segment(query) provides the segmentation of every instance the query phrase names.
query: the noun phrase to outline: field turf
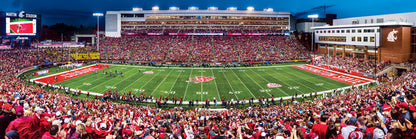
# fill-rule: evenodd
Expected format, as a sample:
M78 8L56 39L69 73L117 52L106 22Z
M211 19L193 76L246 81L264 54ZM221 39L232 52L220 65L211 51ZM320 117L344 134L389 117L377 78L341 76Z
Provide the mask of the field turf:
M104 93L110 90L125 93L130 91L134 94L139 94L143 93L157 97L162 96L166 96L178 98L183 97L184 100L195 99L203 100L207 99L211 100L215 97L218 101L223 96L227 99L241 100L244 98L248 99L253 98L264 97L268 98L272 96L277 97L290 96L329 90L349 86L348 84L331 79L302 70L288 65L247 68L162 68L139 66L113 65L113 66L91 73L54 84L61 85L72 88L77 88L81 90L98 93ZM195 83L197 82L190 82L193 77L204 77L210 81ZM104 72L110 73L110 69L114 75L115 70L123 72L124 78L120 74L110 76ZM281 87L273 88L266 87L268 83L275 83L281 85ZM153 71L153 74L144 74L145 71ZM209 80L210 76L214 79Z

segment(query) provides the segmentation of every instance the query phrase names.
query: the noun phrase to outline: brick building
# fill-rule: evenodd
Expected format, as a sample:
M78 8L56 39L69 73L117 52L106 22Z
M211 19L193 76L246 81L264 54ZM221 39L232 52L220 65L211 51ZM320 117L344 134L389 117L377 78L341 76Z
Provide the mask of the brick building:
M339 19L335 19L333 26L314 27L315 39L315 47L318 52L325 54L336 55L344 57L352 57L367 60L390 61L396 63L406 62L416 56L416 33L415 29L416 25L416 12L412 13L407 13L383 15L359 17Z

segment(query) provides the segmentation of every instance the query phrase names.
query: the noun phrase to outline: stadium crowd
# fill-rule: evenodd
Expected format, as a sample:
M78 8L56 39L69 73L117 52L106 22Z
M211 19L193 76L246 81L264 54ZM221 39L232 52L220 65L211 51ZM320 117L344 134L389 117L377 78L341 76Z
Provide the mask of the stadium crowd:
M289 37L279 36L124 36L120 38L105 38L100 47L101 59L127 60L131 60L159 62L260 62L271 61L278 62L286 60L291 60L310 59L310 55L303 46L295 39Z
M69 60L65 49L52 48L54 49L31 49L4 51L0 53L0 96L1 100L0 125L0 138L17 139L15 138L32 139L38 138L45 139L74 139L81 138L108 139L112 138L121 139L184 138L188 139L201 138L220 139L224 138L253 139L271 138L276 139L288 138L293 139L331 139L378 139L382 138L395 139L410 139L416 137L416 94L415 90L416 78L416 70L414 69L401 75L393 80L373 87L356 87L350 91L334 94L324 98L310 95L310 100L300 102L272 100L270 106L252 106L246 109L211 110L207 109L183 110L179 108L171 109L165 109L116 103L102 99L87 100L72 98L66 95L45 91L35 86L27 84L16 76L23 68L50 62L61 62ZM259 53L264 58L275 58L262 53L268 50L280 54L286 58L303 56L307 56L302 48L292 48L285 45L293 45L290 38L278 37L261 42L252 38L242 40L238 37L234 38L218 37L213 36L210 41L214 40L212 46L209 39L196 37L192 38L188 37L167 38L157 43L151 41L149 45L159 46L142 53L145 60L155 59L161 60L167 57L174 59L176 55L169 56L168 52L172 52L184 50L193 53L205 51L203 46L212 47L215 57L227 59L225 52L235 50L240 55L233 55L232 58L243 57L257 58ZM115 44L110 56L117 58L126 57L132 52L122 52L126 49L134 52L138 49L133 50L135 38L123 38L126 48L118 47L118 40L106 38L107 43ZM193 46L188 49L184 48L185 44L176 50L171 49L169 43L176 40ZM338 62L339 67L349 67L351 63L345 62ZM198 60L202 60L206 55L199 55ZM245 51L248 47L254 49ZM270 45L277 42L277 46ZM228 51L219 51L223 48ZM242 56L240 50L245 52ZM365 63L355 63L361 65Z
M80 100L65 95L52 93L27 84L16 77L22 68L52 61L58 62L68 60L64 50L54 49L7 50L0 53L0 96L2 109L0 115L0 138L7 138L11 139L22 138L32 139L37 138L47 139L78 138L116 138L125 139L135 138L139 139L160 138L209 138L213 139L224 138L245 138L249 139L270 138L278 139L283 138L297 139L302 138L318 138L322 139L331 138L341 139L386 138L399 139L416 137L416 98L415 93L416 73L415 68L390 82L384 83L374 87L358 89L344 93L337 94L324 98L310 97L314 100L297 103L291 102L286 103L281 101L269 107L252 106L246 109L231 109L220 111L213 111L206 109L185 110L179 109L170 109L164 110L157 108L114 103L109 101L95 100ZM156 50L150 51L157 54Z
M352 71L364 73L369 74L374 74L374 72L377 72L382 70L387 66L391 64L391 62L390 61L386 61L376 62L373 60L364 60L356 58L347 57L343 58L340 56L331 56L325 55L315 60L314 61L314 65L318 65L319 66L324 65L332 67L334 67L342 69L347 70L347 72Z

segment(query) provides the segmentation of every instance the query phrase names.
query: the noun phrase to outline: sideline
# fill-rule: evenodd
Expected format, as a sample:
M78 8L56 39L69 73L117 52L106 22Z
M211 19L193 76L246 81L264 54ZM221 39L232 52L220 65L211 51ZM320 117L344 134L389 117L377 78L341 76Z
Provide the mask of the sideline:
M340 88L332 89L324 91L318 92L317 93L318 95L323 94L331 93L335 90L340 91L338 90L350 89L354 87L361 86L360 88L371 83L376 82L374 79L373 81L355 85L348 86ZM72 89L69 90L73 92L80 91L84 94L90 93L90 95L102 96L104 94L93 92L86 91L80 90ZM234 69L243 68L258 68L277 67L281 67L296 66L294 65L283 65L281 66L274 66L254 67L237 67ZM286 97L275 97L273 100L278 101L282 98L282 100L292 99L292 96L284 96ZM222 68L176 68L179 69L224 69ZM303 96L301 95L307 96L311 94L313 95L316 93L314 92L310 93L300 94L294 97L299 98ZM47 83L39 82L33 80L39 79L38 78L29 80L38 84L47 85ZM141 66L121 65L111 65L114 66L119 66L138 67L148 67L146 66ZM71 71L67 71L60 73L49 75L47 76L53 76L59 74L70 72L72 71L71 69ZM199 103L193 102L196 104L201 104L199 105L205 104L205 101L200 101ZM189 104L189 100L184 100L182 104ZM156 101L150 100L148 100L143 102L153 103ZM174 104L174 102L170 100L166 102L169 104ZM60 88L59 87L58 85L53 85L49 85L56 88ZM258 99L254 99L253 102L258 103ZM82 68L87 68L95 65L89 65L91 66L84 67ZM216 103L218 104L222 104L222 102L220 101ZM67 89L70 87L66 87L62 89ZM211 101L210 105L215 103ZM308 65L306 64L297 64L300 65ZM248 103L248 100L246 100L245 103ZM46 76L42 77L39 78L45 78ZM168 68L166 67L160 67L163 68ZM159 68L157 67L152 67L155 68ZM230 68L228 69L232 69L234 68ZM242 100L240 100L241 104ZM233 101L236 102L236 101L237 100ZM107 64L110 65L112 64Z

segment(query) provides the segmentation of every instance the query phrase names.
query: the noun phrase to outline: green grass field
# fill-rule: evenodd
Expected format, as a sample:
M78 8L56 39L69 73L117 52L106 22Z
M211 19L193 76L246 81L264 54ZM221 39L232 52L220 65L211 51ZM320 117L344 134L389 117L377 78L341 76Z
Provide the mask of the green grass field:
M111 68L98 71L99 74L91 73L78 77L55 84L62 85L72 88L77 88L81 90L99 93L103 93L109 90L121 92L130 92L138 94L142 93L158 97L161 95L170 97L174 96L178 98L183 97L184 100L195 99L203 100L208 99L212 100L215 96L218 100L223 96L227 99L241 100L245 97L247 99L261 97L276 97L291 96L297 94L325 91L350 85L289 66L285 65L250 68L171 68L160 68L139 66L113 65ZM214 79L209 81L200 83L188 82L191 77L196 77L198 76L213 77ZM103 74L103 70L109 72L109 70L123 72L125 77L118 76L114 77ZM276 83L282 85L282 87L274 88L268 88L267 83ZM143 74L144 71L153 71L155 74Z

